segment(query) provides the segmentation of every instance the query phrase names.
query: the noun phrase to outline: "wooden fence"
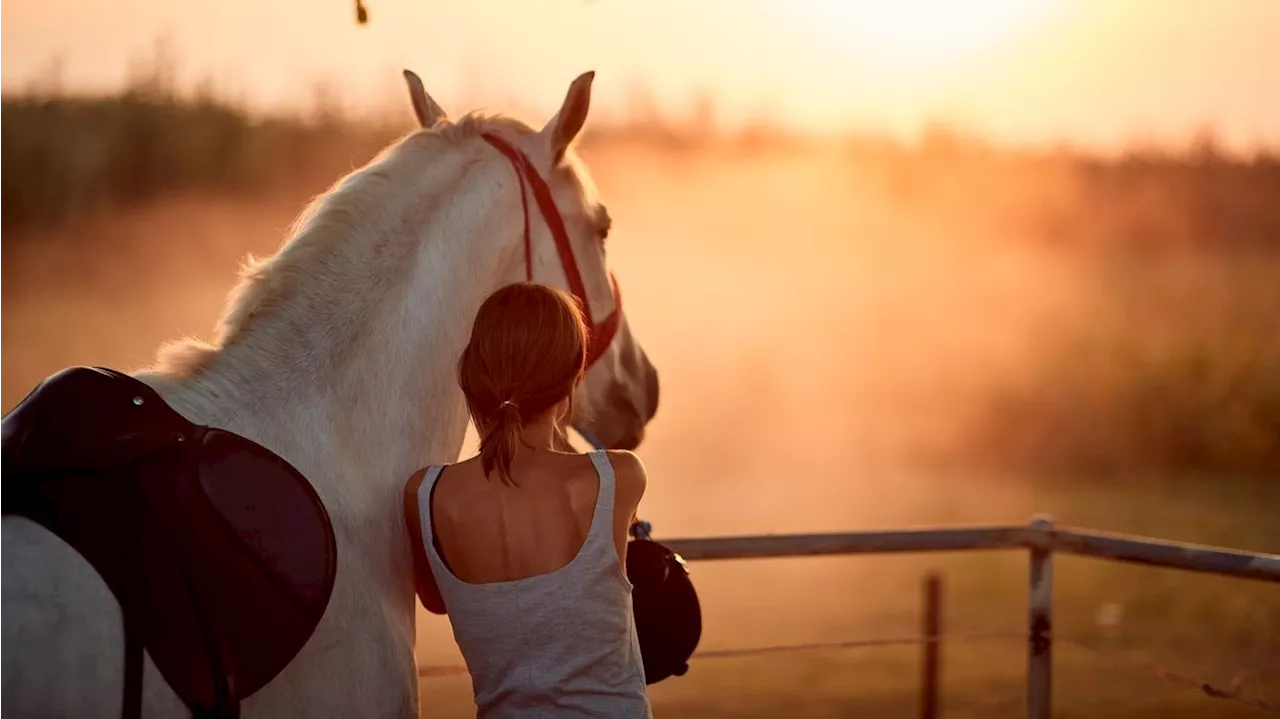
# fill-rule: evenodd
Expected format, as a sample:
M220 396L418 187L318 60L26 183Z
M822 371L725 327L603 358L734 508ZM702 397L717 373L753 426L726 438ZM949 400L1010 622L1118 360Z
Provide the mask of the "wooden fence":
M1280 556L1055 526L1048 516L1037 516L1027 525L813 534L740 536L660 540L689 561L890 553L984 550L1027 550L1029 555L1029 586L1027 676L1027 716L1031 719L1049 719L1052 693L1053 554L1061 553L1280 583ZM936 717L939 662L937 649L940 636L940 580L932 575L926 579L922 643L924 647L921 712L924 717Z

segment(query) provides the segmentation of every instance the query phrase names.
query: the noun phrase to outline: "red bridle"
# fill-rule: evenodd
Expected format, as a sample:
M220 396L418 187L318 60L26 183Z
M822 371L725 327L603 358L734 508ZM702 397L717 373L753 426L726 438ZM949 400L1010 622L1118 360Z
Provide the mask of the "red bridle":
M614 311L598 324L594 323L593 314L563 220L554 202L549 188L525 155L505 140L493 134L485 133L481 137L510 160L520 183L524 225L523 238L528 281L532 281L532 250L530 220L526 188L527 183L553 237L572 293L581 304L585 322L589 330L589 340L587 354L587 367L592 366L605 352L617 333L621 316L621 296L616 280L610 272L610 281L614 302Z

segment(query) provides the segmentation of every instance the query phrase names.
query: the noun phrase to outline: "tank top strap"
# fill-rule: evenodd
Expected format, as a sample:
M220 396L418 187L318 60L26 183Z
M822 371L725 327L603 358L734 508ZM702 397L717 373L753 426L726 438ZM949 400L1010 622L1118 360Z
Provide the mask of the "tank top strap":
M599 478L599 488L592 521L588 533L588 541L605 543L613 552L614 541L613 534L616 483L614 470L605 450L599 450L588 453Z
M433 489L443 470L445 465L431 465L427 470L417 492L417 504L419 525L421 529L421 549L432 566L437 582L441 581L439 566L443 564L435 550L434 529L432 521L431 502Z

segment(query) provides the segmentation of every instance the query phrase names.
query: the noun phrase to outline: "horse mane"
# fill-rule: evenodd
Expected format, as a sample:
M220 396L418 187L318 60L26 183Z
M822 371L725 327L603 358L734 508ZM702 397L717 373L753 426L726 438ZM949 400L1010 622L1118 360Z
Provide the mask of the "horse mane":
M319 259L341 251L342 245L350 239L352 226L371 214L371 206L387 196L386 191L412 162L415 167L428 166L432 158L463 141L488 132L516 138L536 132L524 122L505 115L472 112L455 121L442 121L432 128L415 130L395 140L365 165L338 179L330 188L311 199L292 224L279 250L273 255L261 258L249 254L239 269L237 285L229 292L224 312L218 323L218 334L213 343L189 336L162 344L157 353L155 370L190 379L206 370L221 350L237 342L262 318L283 305L312 274Z

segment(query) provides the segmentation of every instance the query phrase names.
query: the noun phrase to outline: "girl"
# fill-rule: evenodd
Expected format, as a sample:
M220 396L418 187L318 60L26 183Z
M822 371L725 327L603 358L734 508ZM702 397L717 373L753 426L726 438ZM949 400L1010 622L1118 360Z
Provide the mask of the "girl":
M458 369L461 388L481 438L480 455L454 465L429 467L413 474L406 487L406 517L413 542L416 592L428 611L448 616L472 678L478 717L651 717L625 564L627 533L646 485L645 472L637 456L625 451L603 451L582 455L570 450L565 432L573 392L585 369L587 332L577 302L564 293L538 284L520 283L499 289L482 304Z

